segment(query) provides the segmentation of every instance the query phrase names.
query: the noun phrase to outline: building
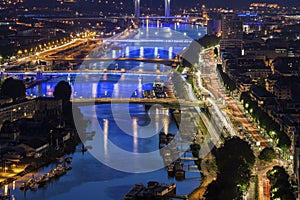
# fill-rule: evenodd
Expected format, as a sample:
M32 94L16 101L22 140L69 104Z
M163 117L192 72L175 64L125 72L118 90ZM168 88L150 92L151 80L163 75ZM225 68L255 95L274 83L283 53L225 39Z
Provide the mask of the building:
M264 105L267 100L275 98L274 97L274 95L268 92L268 91L261 87L253 87L250 92L251 99L257 102L260 106Z
M52 98L50 98L40 97L36 99L36 107L37 113L36 111L34 118L38 121L40 121L54 119L56 120L61 118L60 117L62 112L62 102L63 101Z
M274 93L274 95L275 95L277 99L287 100L292 99L292 92L291 88L289 84L286 80L280 80L276 82L273 89Z
M278 57L273 61L272 66L274 73L284 77L300 76L300 57Z
M265 86L267 91L268 91L273 94L274 94L274 89L275 85L278 80L278 79L279 78L274 75L270 75L266 80Z
M230 52L239 55L241 54L242 45L243 33L243 23L242 21L236 14L232 13L227 13L229 14L224 14L222 15L221 28L222 34L221 38L220 45L221 52Z
M208 20L207 25L207 34L210 35L217 35L221 34L221 20L217 20L213 19L215 20Z
M14 121L18 119L31 117L34 115L35 111L35 100L24 100L22 101L14 102L7 104L5 104L1 105L0 110L0 127L2 127L4 121Z
M0 106L0 129L2 126L4 121L10 121L12 122L23 118L33 118L38 121L44 120L59 119L61 115L62 111L62 102L61 100L57 100L53 98L35 98L37 99L29 100L25 99L21 101L9 103L10 104L4 104Z
M238 91L241 93L243 92L247 92L250 91L252 84L252 82L250 78L248 77L244 78L243 76L242 78L238 79L236 83Z
M38 138L34 138L34 139L29 140L22 143L17 146L20 147L24 149L26 153L27 157L28 155L28 154L32 152L32 153L37 154L41 154L47 151L49 147L49 145L48 141L45 141Z

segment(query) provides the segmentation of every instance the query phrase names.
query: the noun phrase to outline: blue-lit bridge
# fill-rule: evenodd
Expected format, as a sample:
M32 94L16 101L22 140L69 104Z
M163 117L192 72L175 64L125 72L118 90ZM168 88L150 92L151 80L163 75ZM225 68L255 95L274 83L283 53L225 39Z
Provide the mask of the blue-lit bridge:
M162 64L170 66L177 66L177 65L179 61L176 59L170 59L152 58L130 58L126 57L110 58L101 58L83 57L78 58L74 57L65 57L47 56L49 57L45 57L44 60L49 61L68 61L87 62L92 62L111 61L131 61L144 62L153 63Z
M113 42L130 43L155 43L172 44L183 44L188 45L194 40L190 39L104 39L103 42Z
M59 70L39 71L34 70L30 71L26 70L21 70L7 71L3 72L4 75L13 76L23 76L21 75L30 76L34 76L40 73L44 76L68 76L83 75L87 74L94 75L101 75L105 74L118 75L122 75L126 74L127 75L148 76L155 76L157 75L162 76L166 76L170 74L170 72L165 72L155 71L157 72L150 71L126 70L128 71L118 70L109 70L106 69L102 70Z

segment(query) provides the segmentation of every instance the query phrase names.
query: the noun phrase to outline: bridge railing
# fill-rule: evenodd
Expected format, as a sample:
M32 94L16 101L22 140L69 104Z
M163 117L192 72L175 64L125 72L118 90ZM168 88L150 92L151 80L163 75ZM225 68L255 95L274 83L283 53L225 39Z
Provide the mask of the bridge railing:
M148 42L155 43L185 43L191 43L192 41L192 39L161 39L104 39L103 42L114 42L131 43L144 43Z

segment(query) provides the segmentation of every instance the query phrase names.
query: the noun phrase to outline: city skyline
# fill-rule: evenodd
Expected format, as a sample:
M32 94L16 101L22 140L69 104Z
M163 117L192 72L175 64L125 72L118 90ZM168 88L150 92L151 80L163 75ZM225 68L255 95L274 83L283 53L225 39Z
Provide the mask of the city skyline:
M242 8L247 8L252 3L258 3L277 4L281 6L300 6L300 2L298 1L288 0L284 1L276 0L255 0L257 1L251 0L240 1L238 0L228 0L224 1L218 0L213 1L205 0L187 0L183 2L183 1L178 0L175 0L171 1L172 6L176 8L176 9L181 8L188 8L199 5L205 5L208 7L219 7L239 9ZM54 2L60 2L62 1L53 0L45 2L37 2L33 0L29 0L19 1L19 0L15 2L22 2L26 4L37 5L47 5L51 7L51 4L52 6ZM142 0L141 3L143 5L147 5L154 8L160 5L163 5L163 0L162 1L152 0ZM73 1L65 1L66 3L70 3L79 4L83 5L87 3L96 3L97 1L92 0L84 1L80 0L77 0ZM132 4L133 6L133 1L129 1L117 0L108 0L109 3L115 2L118 4L119 2L123 2L123 4L131 5ZM127 9L132 9L129 7L127 7Z

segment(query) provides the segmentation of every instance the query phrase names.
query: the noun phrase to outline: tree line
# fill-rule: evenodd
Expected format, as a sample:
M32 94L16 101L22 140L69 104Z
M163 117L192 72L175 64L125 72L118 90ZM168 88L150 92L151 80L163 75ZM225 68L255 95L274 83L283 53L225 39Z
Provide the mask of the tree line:
M217 179L209 185L205 194L205 198L208 200L238 199L242 199L243 195L247 190L249 186L249 182L251 177L251 171L254 165L255 159L253 152L248 143L244 141L237 137L230 138L232 139L227 139L222 147L217 149L213 152L215 156L216 160L217 169Z
M259 124L262 128L266 130L269 136L275 141L277 146L282 149L286 149L290 148L291 144L291 140L290 140L289 136L280 129L280 125L276 122L264 111L263 111L261 107L259 107L257 102L252 100L248 92L243 92L240 97L240 99L244 107L252 116L255 122Z

